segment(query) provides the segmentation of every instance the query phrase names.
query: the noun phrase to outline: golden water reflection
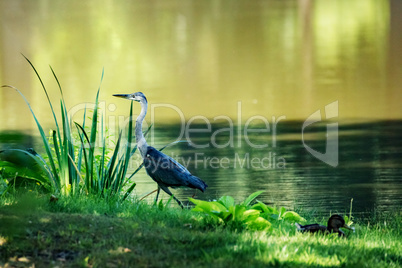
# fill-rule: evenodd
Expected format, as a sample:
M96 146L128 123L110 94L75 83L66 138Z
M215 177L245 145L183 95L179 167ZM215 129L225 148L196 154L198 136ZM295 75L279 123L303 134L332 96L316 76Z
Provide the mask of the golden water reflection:
M339 119L402 118L400 86L401 82L401 39L397 33L402 22L397 10L402 8L398 1L375 0L283 1L133 1L117 3L113 1L42 1L0 1L0 67L0 84L10 84L17 87L25 94L41 121L46 125L52 124L48 106L37 78L20 54L26 55L36 66L53 99L57 102L59 97L57 86L48 67L49 63L54 68L64 89L64 95L70 107L94 101L103 68L105 73L101 88L101 97L110 116L128 115L128 103L110 97L114 93L128 93L140 90L146 94L150 102L172 104L182 112L186 119L199 115L209 118L221 115L238 118L238 102L241 101L243 122L252 115L261 115L267 118L284 115L288 119L305 119L315 111L334 101L339 100ZM0 94L0 130L13 129L34 129L35 125L21 98L13 90L1 89ZM163 109L154 117L163 122L174 122L180 119L176 111Z

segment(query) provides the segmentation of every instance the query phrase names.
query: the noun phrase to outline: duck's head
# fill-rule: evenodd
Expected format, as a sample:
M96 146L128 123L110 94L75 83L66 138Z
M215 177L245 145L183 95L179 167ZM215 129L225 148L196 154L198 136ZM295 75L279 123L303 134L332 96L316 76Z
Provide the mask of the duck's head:
M338 215L333 215L329 218L327 227L330 232L339 232L339 228L344 228L355 231L353 230L355 229L351 227L346 224L345 221L342 216Z

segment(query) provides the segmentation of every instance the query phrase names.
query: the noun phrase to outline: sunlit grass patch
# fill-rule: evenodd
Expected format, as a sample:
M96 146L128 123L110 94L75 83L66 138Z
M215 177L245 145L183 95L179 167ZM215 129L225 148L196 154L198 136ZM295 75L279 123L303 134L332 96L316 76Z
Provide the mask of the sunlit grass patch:
M190 210L182 210L176 207L161 207L140 202L122 202L118 200L97 199L90 196L62 197L56 202L49 202L47 195L40 194L36 196L35 209L27 204L32 196L25 198L21 196L15 198L11 205L0 207L0 233L3 243L0 247L1 256L0 265L7 263L24 267L18 260L24 257L30 262L24 263L39 266L84 266L101 267L105 266L138 267L268 267L399 267L402 261L401 254L401 215L397 213L377 215L370 219L361 220L355 219L356 233L348 233L348 238L340 238L336 235L303 234L298 232L293 224L286 222L276 222L271 231L250 231L246 229L232 229L206 221L208 217ZM310 223L315 221L308 215L304 215Z

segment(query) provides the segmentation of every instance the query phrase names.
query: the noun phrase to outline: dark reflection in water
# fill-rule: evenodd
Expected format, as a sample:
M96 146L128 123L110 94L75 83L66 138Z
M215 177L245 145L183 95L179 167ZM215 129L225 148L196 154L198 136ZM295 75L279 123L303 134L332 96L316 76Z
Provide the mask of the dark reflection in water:
M209 186L205 194L198 194L198 198L208 200L217 198L223 195L230 195L239 201L243 199L251 193L260 190L266 191L259 197L261 201L291 208L297 207L322 213L333 211L343 212L349 211L351 198L353 198L353 212L360 213L376 210L384 211L399 208L402 204L402 142L400 138L402 134L402 121L387 121L353 124L344 123L339 125L339 166L333 167L317 159L308 152L303 145L301 131L303 122L280 122L276 135L276 146L273 146L273 135L257 133L248 137L251 143L261 145L266 143L269 147L260 149L251 147L242 136L240 147L238 143L237 128L233 132L234 146L221 148L208 147L196 149L185 143L178 143L164 152L175 157L182 163L188 165L189 170L207 182ZM311 127L304 135L306 145L324 153L326 142L326 124ZM164 135L160 139L161 144L166 144L177 138L180 131L179 126L159 126L155 128L155 135ZM213 126L211 133L200 133L190 137L192 142L198 145L211 143L211 134L222 126ZM192 195L194 191L181 189L176 191L176 195L183 200ZM137 193L140 194L145 185L152 184L149 178L139 180ZM227 143L231 136L227 133L217 136L218 145Z
M197 148L185 142L177 144L165 149L165 153L175 158L196 175L206 181L209 186L205 194L197 193L197 199L212 200L224 195L232 195L238 202L253 192L260 190L266 191L259 197L260 201L290 208L300 208L318 213L341 212L349 211L350 202L353 197L353 210L356 215L375 210L384 211L398 209L402 206L402 169L401 165L402 155L402 121L381 121L365 123L343 123L339 125L339 166L333 167L312 156L303 146L301 131L303 122L295 121L280 122L275 137L269 133L255 133L249 136L248 142L242 137L238 139L238 129L218 133L213 140L220 148L212 146L211 133L226 127L221 125L212 125L211 132L200 132L190 136L190 141L197 145L210 145L205 148ZM326 125L313 126L304 134L305 144L318 151L324 152L326 141ZM180 129L180 125L158 125L153 128L156 142L155 147L159 148L177 139ZM21 135L12 135L1 133L1 148L18 146L32 147L32 140ZM156 188L156 184L147 176L143 170L133 178L137 182L136 193L139 197ZM178 198L184 201L195 193L190 189L178 189L174 191ZM258 145L268 144L267 148L254 148L247 143ZM133 170L136 166L138 158L133 157ZM148 201L152 201L155 196L149 196ZM233 146L224 146L231 141ZM163 194L164 201L169 197Z
M30 135L24 132L16 131L1 131L0 134L0 148L1 150L10 149L24 149L32 147L34 143L34 138Z

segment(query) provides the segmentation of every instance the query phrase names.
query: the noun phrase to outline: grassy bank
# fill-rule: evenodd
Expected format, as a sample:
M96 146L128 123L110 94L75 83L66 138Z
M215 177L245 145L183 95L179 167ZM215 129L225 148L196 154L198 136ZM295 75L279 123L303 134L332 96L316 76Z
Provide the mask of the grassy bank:
M214 224L201 214L175 207L162 209L139 202L117 202L86 198L62 198L55 202L50 202L47 195L27 194L1 198L0 221L0 264L5 267L45 267L53 266L82 267L227 267L307 267L398 267L402 264L401 249L401 212L390 215L373 215L373 219L354 223L357 232L349 234L348 239L342 239L332 236L314 236L296 233L294 226L289 224L273 226L269 232L252 232L244 230L233 230ZM310 221L314 220L303 214Z

